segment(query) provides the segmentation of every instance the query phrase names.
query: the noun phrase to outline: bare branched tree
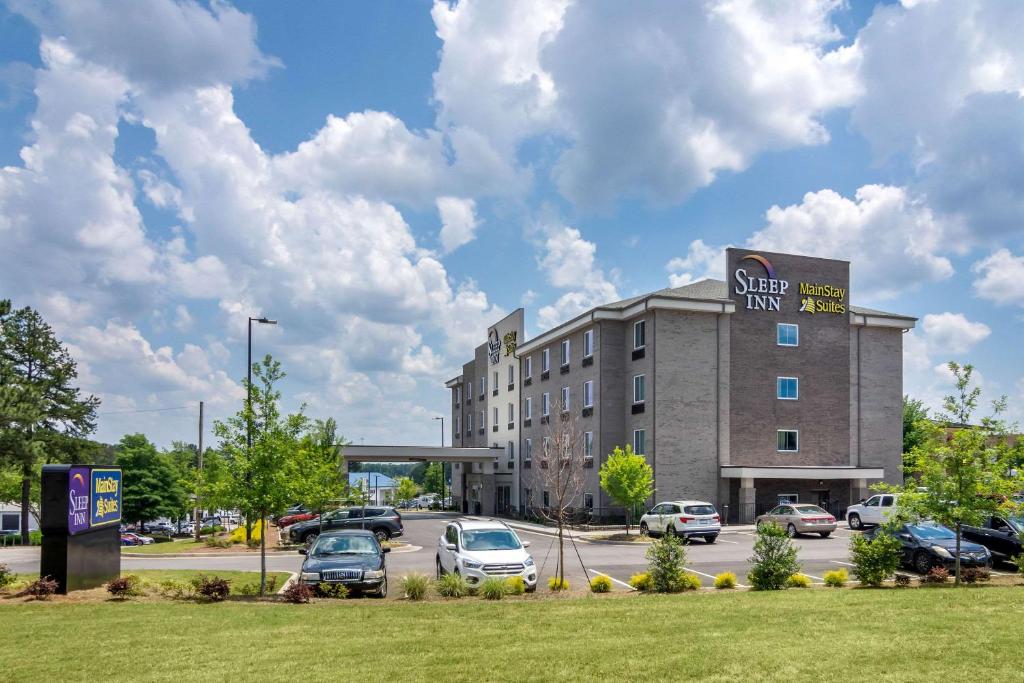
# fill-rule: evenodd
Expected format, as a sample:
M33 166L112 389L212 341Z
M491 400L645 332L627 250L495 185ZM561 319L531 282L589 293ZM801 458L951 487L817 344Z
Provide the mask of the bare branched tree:
M557 525L559 549L556 571L560 586L564 585L564 530L572 521L573 514L580 506L585 480L585 468L584 437L580 428L578 415L558 401L554 401L551 406L550 418L545 431L538 479L544 491L548 491L548 502L541 509L541 514Z

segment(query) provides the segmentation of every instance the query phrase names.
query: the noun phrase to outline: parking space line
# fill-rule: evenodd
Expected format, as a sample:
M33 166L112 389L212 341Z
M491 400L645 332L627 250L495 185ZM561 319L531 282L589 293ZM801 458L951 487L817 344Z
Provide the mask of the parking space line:
M586 570L595 574L606 577L612 581L621 585L627 588L632 591L637 590L627 583L619 580L605 573L592 569Z
M993 576L1008 576L1011 574L1007 574L993 571L990 570L990 574Z
M821 577L816 576L800 572L799 575L800 574L819 581L823 581L825 580Z
M738 544L738 542L734 541L730 541L719 538L715 542L721 543Z
M713 580L717 578L713 575L712 575L698 571L688 567L686 567L685 570L695 574L709 578ZM747 588L750 587L745 585L738 583L736 585L743 588Z
M838 564L852 567L857 566L851 563L833 560L829 561Z

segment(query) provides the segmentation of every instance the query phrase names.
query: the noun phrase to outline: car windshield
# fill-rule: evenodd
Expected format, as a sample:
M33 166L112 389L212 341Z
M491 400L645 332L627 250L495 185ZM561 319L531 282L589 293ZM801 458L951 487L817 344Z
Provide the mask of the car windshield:
M503 529L488 529L484 530L463 530L462 535L463 545L466 550L474 551L497 550L512 550L521 548L518 538L513 532Z
M378 554L378 547L376 541L370 536L345 536L329 537L321 536L317 540L310 554L316 556L342 554Z
M699 515L711 515L715 514L715 508L711 505L692 505L683 507L686 514Z
M917 538L927 540L938 540L955 539L955 534L952 530L940 525L909 525L907 527L911 534Z
M802 515L827 515L828 513L820 507L813 505L800 505L796 507L797 512Z
M1017 531L1020 532L1024 531L1024 516L1014 516L1008 517L1008 521L1013 528Z

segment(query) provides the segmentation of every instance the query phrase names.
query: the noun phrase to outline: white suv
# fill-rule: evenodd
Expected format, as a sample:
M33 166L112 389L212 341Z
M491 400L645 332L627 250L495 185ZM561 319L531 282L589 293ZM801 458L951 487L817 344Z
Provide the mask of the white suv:
M702 501L684 500L659 503L641 517L640 524L641 534L654 536L666 534L681 536L685 538L700 537L707 543L714 543L721 530L721 519L712 503Z
M503 522L491 520L458 520L447 525L438 542L436 560L437 577L451 572L464 576L470 585L475 585L490 577L502 577L521 576L526 584L526 590L530 592L536 590L538 574L533 558L526 550L530 542L522 542L513 530Z
M894 494L878 494L873 496L866 501L852 505L847 509L846 516L849 528L855 530L863 529L867 525L880 525L885 521L895 508L898 496Z

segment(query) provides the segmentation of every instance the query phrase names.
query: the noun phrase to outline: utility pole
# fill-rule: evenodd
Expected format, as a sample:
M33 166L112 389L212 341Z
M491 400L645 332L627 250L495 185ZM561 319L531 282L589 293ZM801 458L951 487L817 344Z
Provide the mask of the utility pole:
M195 511L195 541L199 543L201 534L201 511L202 509L201 492L203 484L203 443L204 421L204 401L199 401L199 423L197 465L197 481Z

